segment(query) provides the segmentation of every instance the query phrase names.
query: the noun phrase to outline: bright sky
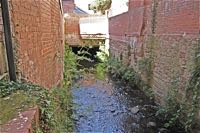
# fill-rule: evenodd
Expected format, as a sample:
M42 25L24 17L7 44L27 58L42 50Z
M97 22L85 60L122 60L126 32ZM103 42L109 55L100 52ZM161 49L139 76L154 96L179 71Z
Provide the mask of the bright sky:
M94 11L88 10L88 4L92 3L94 0L75 0L76 7L77 6L81 8L81 9L87 12L92 14L93 12Z
M125 4L129 1L127 0L112 0L111 13L110 11L111 15L109 16L114 16L124 12L128 11L128 6ZM89 10L88 9L88 4L92 3L94 0L75 0L75 4L82 9L87 12L91 14L93 14L93 11Z

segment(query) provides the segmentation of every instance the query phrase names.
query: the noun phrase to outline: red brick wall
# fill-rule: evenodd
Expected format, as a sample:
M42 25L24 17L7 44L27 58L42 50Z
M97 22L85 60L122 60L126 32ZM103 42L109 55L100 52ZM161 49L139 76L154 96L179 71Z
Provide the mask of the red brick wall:
M159 34L183 34L184 32L187 34L199 34L200 30L200 4L199 6L200 2L199 0L183 0L167 1L163 0L159 2L158 7L157 24L156 33Z
M64 49L63 40L63 20L61 11L60 6L60 0L26 0L28 1L20 0L10 0L10 10L12 26L13 34L14 41L17 53L17 65L18 73L24 78L28 79L28 80L45 87L50 88L58 84L62 80L63 68L63 53Z
M150 45L154 43L153 55L154 53L153 60L154 60L152 70L153 71L151 83L150 84L152 88L156 95L156 100L161 103L163 103L165 97L172 86L172 82L175 78L178 79L178 84L180 96L184 94L184 89L191 75L191 73L194 67L195 51L196 45L200 45L197 42L200 37L200 25L199 21L200 15L200 1L196 0L177 0L173 1L163 0L157 0L157 5L154 12L153 9L154 3L150 0L130 0L129 5L129 10L128 12L114 17L109 19L110 45L110 49L111 55L118 58L122 57L125 64L130 64L133 68L140 73L144 80L146 80L143 74L143 72L139 71L139 67L138 65L141 60L150 56ZM152 30L154 29L155 33L153 35ZM153 36L153 43L152 41L152 35ZM200 119L200 112L199 117Z
M68 44L71 45L76 45L80 44L81 40L80 39L80 35L79 20L80 16L77 14L73 13L75 7L74 0L62 0L63 2L63 7L64 13L66 13L69 15L65 18L64 27L65 39Z
M75 16L73 13L75 6L74 0L62 0L63 4L63 9L65 14L66 13L69 15L65 18L64 25L64 36L67 43L71 45L77 45L79 42L79 36L80 38L79 33L80 29L79 28L79 17Z
M81 38L80 33L79 21L79 17L80 16L76 15L71 14L69 17L65 18L65 23L64 25L65 29L64 27L65 31L65 38L67 43L71 45L76 45L80 44L81 40L79 39Z
M65 34L80 34L79 21L79 17L72 17L74 16L70 17L66 19L65 20Z
M63 7L64 13L73 13L73 11L75 7L74 0L62 0L63 4Z

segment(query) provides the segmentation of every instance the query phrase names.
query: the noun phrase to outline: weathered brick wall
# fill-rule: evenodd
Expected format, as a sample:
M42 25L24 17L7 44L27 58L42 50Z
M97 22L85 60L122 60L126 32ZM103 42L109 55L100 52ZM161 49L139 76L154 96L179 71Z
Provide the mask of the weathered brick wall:
M64 13L73 13L75 6L74 0L62 0Z
M128 41L128 36L127 34L128 30L128 26L129 22L128 20L127 22L129 13L123 13L123 14L113 17L109 19L109 27L110 43L110 52L112 56L119 58L121 58L125 57L128 50L128 45L126 44L130 43ZM127 59L126 57L125 59Z
M69 45L79 45L81 42L80 30L79 23L79 18L80 18L79 16L74 14L70 14L70 16L66 18L65 19L64 30L65 28L65 39Z
M198 0L187 0L183 1L181 0L169 1L165 1L163 0L159 2L157 9L157 17L156 32L158 34L184 34L182 33L191 34L195 34L195 35L199 34L200 26L199 20L200 8L200 4L199 6L200 1Z
M200 25L199 21L200 13L200 1L192 0L180 0L172 1L160 0L156 0L157 4L150 0L130 0L129 5L129 12L114 17L109 20L110 43L110 47L111 55L120 58L127 64L133 66L136 71L141 74L142 78L147 82L147 76L144 71L140 70L139 65L140 62L151 57L153 61L151 82L149 82L153 90L156 95L156 100L162 104L164 104L164 99L167 95L169 91L172 87L172 81L177 80L180 97L182 96L187 83L190 78L192 70L194 69L195 52L197 52L195 48L199 43L197 42L200 37ZM200 117L200 111L199 113L199 119Z
M81 17L77 14L73 13L75 8L75 5L74 0L62 0L63 4L63 8L64 12L65 13L69 16L65 17L64 28L65 38L66 42L70 45L79 45L81 42L80 36L79 19Z
M10 10L12 26L13 34L13 38L17 54L16 53L17 59L17 66L19 75L33 82L48 88L50 88L58 84L62 80L63 70L63 54L64 50L63 39L63 21L61 9L60 2L59 0L26 0L28 1L20 0L10 0Z

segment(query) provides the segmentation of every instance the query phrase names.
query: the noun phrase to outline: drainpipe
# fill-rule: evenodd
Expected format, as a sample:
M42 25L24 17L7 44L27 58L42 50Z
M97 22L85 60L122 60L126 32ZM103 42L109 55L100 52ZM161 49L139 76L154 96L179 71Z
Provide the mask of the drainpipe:
M3 22L4 32L5 39L6 51L8 63L9 75L11 81L16 81L16 75L15 68L14 57L12 43L12 39L10 25L9 13L8 0L0 0L2 11Z

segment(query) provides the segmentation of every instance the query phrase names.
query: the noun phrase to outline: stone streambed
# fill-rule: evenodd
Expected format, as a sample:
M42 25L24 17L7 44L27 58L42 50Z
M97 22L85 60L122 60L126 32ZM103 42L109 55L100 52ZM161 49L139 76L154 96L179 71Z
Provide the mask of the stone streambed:
M155 117L156 109L157 107L152 100L145 96L143 92L138 89L128 87L124 85L119 84L108 79L104 81L97 80L92 74L88 74L88 75L79 80L78 85L72 89L74 99L73 101L75 105L73 112L75 123L76 132L79 133L178 133L183 131L179 131L172 129L172 130L164 128L163 121Z

